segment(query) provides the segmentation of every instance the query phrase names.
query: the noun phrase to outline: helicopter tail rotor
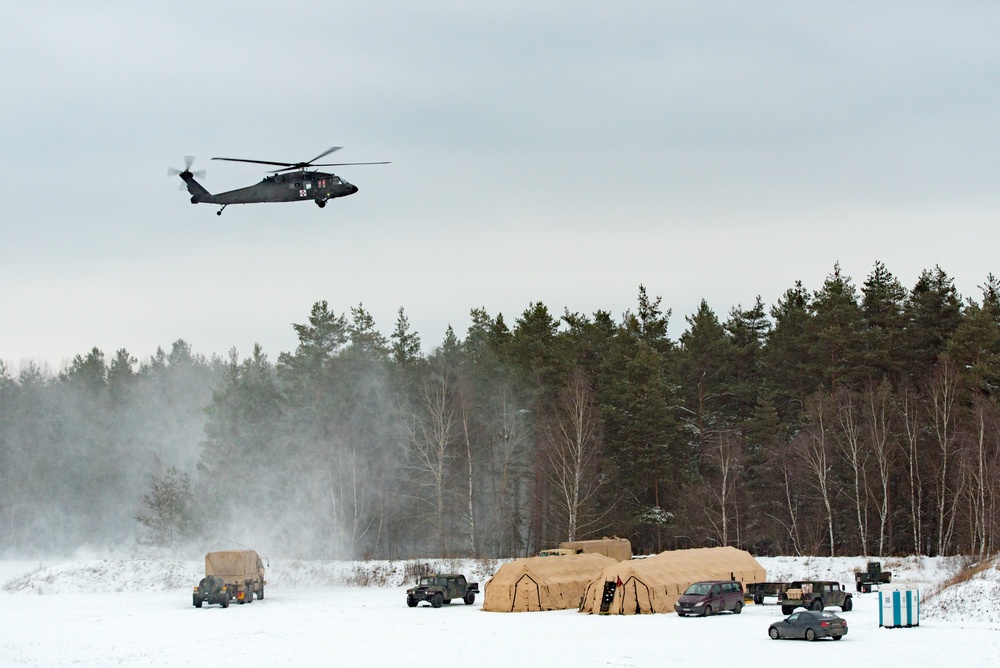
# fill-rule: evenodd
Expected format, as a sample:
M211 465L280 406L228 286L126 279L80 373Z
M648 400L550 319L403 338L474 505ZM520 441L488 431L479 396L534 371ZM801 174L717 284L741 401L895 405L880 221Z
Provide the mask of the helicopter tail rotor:
M197 178L203 178L207 175L205 170L200 170L195 172L191 172L190 169L195 159L193 156L185 156L184 160L185 162L185 166L184 170L179 170L175 168L168 168L168 177L178 176L182 176L182 179L185 175Z

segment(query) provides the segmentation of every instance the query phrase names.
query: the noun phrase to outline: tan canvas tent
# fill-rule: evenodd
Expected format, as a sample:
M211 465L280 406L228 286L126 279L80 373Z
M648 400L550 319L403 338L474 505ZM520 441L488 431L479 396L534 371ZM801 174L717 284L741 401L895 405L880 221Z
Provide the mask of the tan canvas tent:
M629 540L624 538L602 538L604 539L563 542L559 545L560 549L569 549L584 553L591 553L602 554L620 561L631 559L632 555L631 544Z
M731 547L720 547L670 551L646 558L621 562L606 568L602 574L589 583L580 610L587 613L630 614L674 612L673 605L686 588L692 583L704 580L739 580L745 588L748 583L766 581L766 571L748 552ZM602 600L605 594L605 583L614 583L614 593L606 609L602 611Z
M588 584L600 575L602 571L616 563L614 559L598 554L575 554L558 557L534 557L519 559L502 565L495 575L486 583L483 610L495 612L517 612L571 609L577 608Z

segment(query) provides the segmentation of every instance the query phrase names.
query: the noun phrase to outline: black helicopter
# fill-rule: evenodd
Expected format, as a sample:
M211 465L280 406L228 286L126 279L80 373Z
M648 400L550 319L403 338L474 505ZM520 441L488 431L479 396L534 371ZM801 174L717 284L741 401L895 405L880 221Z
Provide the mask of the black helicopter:
M221 205L218 215L230 204L242 204L312 200L322 209L330 199L347 196L357 192L358 188L334 174L307 170L312 167L383 164L387 162L329 163L315 164L319 160L342 147L331 147L310 161L294 163L217 157L211 159L279 166L282 168L274 170L258 184L213 195L194 179L204 177L205 171L194 172L190 170L194 160L192 156L185 156L185 167L183 171L171 168L167 171L169 176L178 175L185 183L193 204L206 203Z

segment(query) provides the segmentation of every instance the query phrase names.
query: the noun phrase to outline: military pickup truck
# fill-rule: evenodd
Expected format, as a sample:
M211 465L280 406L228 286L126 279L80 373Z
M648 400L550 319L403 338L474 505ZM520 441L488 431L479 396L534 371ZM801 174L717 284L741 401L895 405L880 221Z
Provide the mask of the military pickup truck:
M472 605L479 590L479 584L468 582L463 574L433 574L420 577L416 585L406 590L406 602L409 607L416 607L419 602L424 601L429 602L433 607L438 608L445 604L450 604L453 599L462 599L466 605Z
M798 607L804 607L811 610L820 611L829 606L840 607L842 611L850 611L853 607L852 594L843 589L839 582L829 581L794 581L788 585L787 589L778 595L778 602L781 606L783 614L789 615Z

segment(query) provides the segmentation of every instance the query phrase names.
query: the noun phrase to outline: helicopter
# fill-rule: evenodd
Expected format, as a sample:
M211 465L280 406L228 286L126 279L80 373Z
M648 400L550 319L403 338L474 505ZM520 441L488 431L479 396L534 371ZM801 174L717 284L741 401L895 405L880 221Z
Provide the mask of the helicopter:
M322 209L330 199L347 196L358 192L358 188L334 174L309 170L316 167L355 165L389 164L389 162L323 163L315 162L343 147L331 147L311 160L297 163L216 157L211 160L242 162L276 166L281 168L272 171L260 183L250 186L213 195L195 179L204 177L205 171L192 172L193 156L185 156L185 170L168 169L168 176L180 176L191 196L191 204L206 203L221 205L217 213L220 217L227 205L274 202L313 201Z

